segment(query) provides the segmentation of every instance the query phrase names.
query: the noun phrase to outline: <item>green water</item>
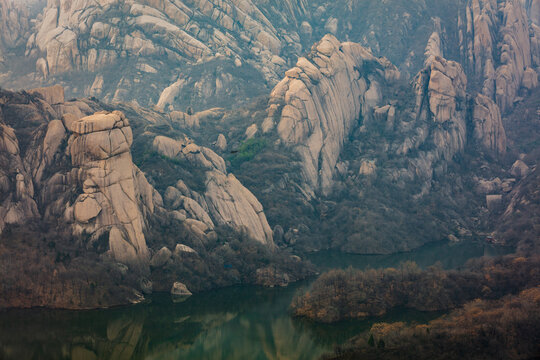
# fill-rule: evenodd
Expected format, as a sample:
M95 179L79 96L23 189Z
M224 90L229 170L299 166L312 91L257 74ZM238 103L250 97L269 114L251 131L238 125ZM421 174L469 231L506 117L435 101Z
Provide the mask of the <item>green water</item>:
M173 302L170 296L163 294L153 295L148 303L117 309L89 311L59 311L39 309L25 310L12 310L0 312L0 359L216 359L314 359L333 350L335 345L362 331L369 329L372 323L383 321L413 321L424 322L434 318L437 314L405 310L396 310L383 318L347 322L331 325L314 324L308 321L291 318L288 313L288 307L295 293L310 285L308 281L285 288L236 287L212 291L195 295L182 302ZM358 267L396 266L402 260L415 260L425 267L453 256L452 261L443 264L448 267L463 264L468 258L483 255L483 249L474 244L449 246L445 244L436 244L418 250L412 253L384 256L365 256L330 253L313 255L312 260L325 266L344 267L351 265Z
M327 251L310 254L308 258L323 271L334 268L346 268L350 266L360 269L364 269L368 267L375 268L381 268L392 267L402 262L409 261L413 261L423 268L430 266L438 262L446 269L454 269L462 267L469 259L485 256L496 256L508 254L514 250L512 248L489 244L478 241L473 242L460 242L456 243L448 242L432 243L424 246L411 252L386 255L365 255L347 254L336 251Z

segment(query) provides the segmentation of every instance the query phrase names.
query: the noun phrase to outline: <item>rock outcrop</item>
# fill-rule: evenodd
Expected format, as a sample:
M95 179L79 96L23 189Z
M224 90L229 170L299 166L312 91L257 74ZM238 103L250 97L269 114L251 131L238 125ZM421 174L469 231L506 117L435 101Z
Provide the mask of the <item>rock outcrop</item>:
M466 105L466 92L467 78L460 64L437 56L430 56L426 61L426 67L417 75L414 85L416 97L416 104L414 112L414 130L396 150L397 155L405 155L409 157L413 171L412 175L428 182L432 179L434 170L442 165L438 161L451 162L455 155L463 151L467 138L466 132L467 128L466 123L467 110ZM433 150L419 151L417 157L409 155L413 150L417 150L427 143ZM399 127L408 128L411 124L403 123Z
M506 136L498 106L489 98L479 93L475 99L473 113L474 139L479 143L487 150L498 155L504 155L506 151Z
M83 191L77 198L72 206L65 211L73 216L75 234L80 235L84 233L92 234L91 241L95 240L108 232L109 248L114 258L121 262L131 264L139 262L146 263L150 258L143 231L144 221L142 207L152 213L154 209L154 201L155 191L148 183L138 168L133 164L130 152L133 136L128 120L120 111L111 113L98 113L73 122L70 127L73 134L70 139L69 149L74 169L71 173L76 177L76 181Z
M538 39L535 22L538 16L533 12L539 8L534 2L526 2L518 0L472 0L466 8L466 20L462 25L466 28L461 30L462 40L461 49L470 69L483 83L482 93L496 102L502 113L509 111L512 107L525 78L525 73L535 62L538 67L535 53L538 46Z
M170 158L187 161L195 167L204 169L205 185L204 193L199 193L188 188L182 180L178 181L175 185L168 188L165 195L166 205L174 211L184 211L189 218L191 226L199 230L202 236L208 236L216 224L229 226L238 231L244 232L251 238L261 243L273 247L273 236L262 206L255 196L237 180L233 174L227 172L224 160L210 149L185 141L178 141L162 136L156 136L153 143L154 149L161 154Z
M2 50L9 50L15 48L24 44L29 35L30 27L30 16L27 4L14 0L0 0L0 64L5 60L2 55Z
M331 190L335 169L343 144L362 117L366 120L381 100L380 87L383 82L391 82L400 76L398 70L386 60L374 57L369 50L355 43L340 43L333 35L328 35L315 44L308 56L299 58L296 66L285 73L286 77L272 90L268 113L270 119L265 126L272 129L268 122L277 121L277 133L284 144L294 148L301 157L303 174L305 181L305 191L313 196L317 191L327 195Z
M252 1L227 0L218 2L206 0L188 1L161 1L139 0L126 2L118 0L80 1L61 0L49 2L37 20L35 31L28 38L26 55L36 60L36 70L43 79L70 72L84 71L99 72L94 80L77 90L77 94L100 95L109 100L137 100L156 104L158 95L167 87L174 93L184 83L204 85L208 90L211 86L214 95L222 92L224 83L247 80L242 78L244 69L255 70L261 78L275 83L286 62L279 56L298 51L297 41L301 38L295 30L297 19L308 10L305 1L284 1L284 4L262 5ZM199 79L189 76L170 81L170 76L176 76L189 66L196 66L210 62L226 68L233 64L232 68L206 79L203 74ZM145 86L146 99L126 90L128 86L137 86L144 79L151 79L155 86L151 90ZM124 74L102 77L110 69L120 69ZM293 16L285 18L284 13ZM153 95L148 98L149 89Z
M104 111L102 105L92 100L65 101L62 87L51 87L16 93L0 90L0 250L0 260L10 259L2 278L0 306L47 306L67 308L103 307L139 301L154 289L169 289L175 280L168 275L184 268L183 259L189 255L197 266L216 268L218 256L207 253L229 247L227 256L244 256L231 250L225 236L249 240L241 246L259 246L278 251L273 244L273 235L260 202L228 171L224 160L210 149L198 146L189 140L181 142L143 130L134 149L154 149L161 155L156 159L171 158L182 165L181 174L188 172L196 173L189 184L198 191L190 190L180 178L164 191L165 201L153 185L157 180L139 170L132 159L133 131L127 118L122 111ZM175 122L164 114L124 105L123 110L137 120L135 129L170 126ZM21 276L17 275L29 255L32 265ZM196 289L207 288L189 278L184 281ZM225 284L238 281L234 275ZM146 117L139 117L138 110Z
M79 119L70 113L61 116L65 121L58 120L60 113L74 109L64 104L62 87L36 89L28 92L35 95L30 101L26 111L34 111L35 121L44 124L27 134L20 134L5 122L1 124L0 150L3 163L1 174L3 180L0 233L6 224L23 224L33 219L49 220L59 215L72 228L74 236L81 237L84 233L90 237L86 246L90 246L101 237L108 234L108 247L117 261L129 264L145 264L148 260L148 250L143 232L144 224L143 215L153 214L155 202L160 203L160 196L148 183L142 173L132 162L130 151L132 133L128 121L121 112L99 113ZM40 111L40 107L48 108L48 121ZM23 141L26 148L20 149L21 136L28 138ZM14 106L19 112L24 105L13 104L6 107ZM69 201L68 196L74 196L74 201ZM69 153L69 160L63 157Z

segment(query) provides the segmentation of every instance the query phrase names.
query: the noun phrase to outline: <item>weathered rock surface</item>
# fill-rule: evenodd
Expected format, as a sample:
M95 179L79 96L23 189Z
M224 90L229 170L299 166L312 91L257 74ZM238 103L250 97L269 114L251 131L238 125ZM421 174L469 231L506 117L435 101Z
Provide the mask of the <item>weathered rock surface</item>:
M226 151L227 147L227 141L224 135L223 134L219 134L215 144L216 148L217 149L222 152Z
M417 127L414 136L408 138L398 147L397 154L406 155L413 149L418 149L421 145L426 143L433 144L434 149L430 151L421 151L418 156L411 159L411 165L415 168L414 175L424 179L431 179L438 162L442 160L448 162L452 161L453 157L464 149L466 141L466 91L467 79L460 64L440 57L430 56L426 62L426 66L417 76L415 81L416 105L415 110L416 118L415 122Z
M500 209L502 205L502 195L486 195L486 202L487 208L491 211L495 211Z
M59 85L53 85L55 86L40 88L36 88L29 91L29 93L36 95L42 98L46 102L52 105L64 103L65 99L64 92L64 88Z
M486 95L478 94L475 100L473 112L474 134L474 138L487 150L499 155L504 155L506 151L506 136L498 106L490 99Z
M186 141L178 141L162 136L156 136L153 143L154 148L161 154L174 159L182 159L186 160L195 166L205 168L205 190L203 194L190 190L181 180L174 186L167 189L165 196L167 206L174 210L183 209L190 219L196 221L191 223L192 228L197 229L203 237L213 230L215 224L230 226L239 231L243 231L252 239L269 246L273 246L272 231L267 220L262 206L253 194L238 181L234 175L227 172L224 160L211 150Z
M269 246L273 246L273 234L267 220L262 206L255 196L237 180L233 174L225 174L219 171L215 170L207 174L207 187L205 195L210 212L219 224L233 224L240 229L244 229L250 237L255 239L260 242Z
M187 289L186 285L180 282L174 282L174 283L171 289L171 295L176 296L190 296L193 294Z
M299 59L295 67L286 72L286 76L272 91L268 113L270 118L278 114L277 130L282 143L295 148L302 158L302 169L306 184L306 192L312 195L316 192L329 193L331 189L336 165L344 142L362 116L367 117L380 102L379 84L399 77L399 71L385 60L375 58L370 51L357 44L351 43L340 43L334 36L328 35L314 45L310 54ZM370 66L378 71L369 71Z
M527 176L530 170L528 166L521 160L516 160L512 166L510 170L510 173L514 176L520 178Z
M2 51L11 49L24 44L29 35L30 27L30 15L29 10L25 3L14 0L0 0L0 63L4 62Z
M112 113L98 113L81 119L71 124L72 135L69 148L77 180L84 192L77 197L73 206L75 234L90 233L95 239L105 232L109 232L109 247L115 259L124 263L147 262L150 257L143 232L144 222L140 201L150 201L143 206L153 211L152 189L143 176L137 176L140 171L133 163L130 152L132 141L132 132L128 121L120 111ZM149 200L145 195L150 194Z
M16 277L25 256L20 249L24 245L32 257L32 266L26 273L24 283L2 283L2 300L0 306L46 306L72 308L102 307L141 301L142 293L171 286L173 279L158 276L149 281L150 274L171 271L188 255L198 264L208 261L208 249L218 243L218 224L237 232L274 250L272 234L261 204L226 168L225 161L210 149L198 146L189 140L178 141L145 131L136 146L152 148L152 138L156 152L180 161L187 171L202 171L203 176L194 180L199 192L191 190L180 178L163 192L165 201L143 173L133 162L131 152L133 141L132 128L124 113L119 111L103 111L102 105L91 100L64 101L62 88L54 87L16 93L0 90L0 226L0 259L19 259L11 262L2 281ZM124 106L125 110L138 120L137 126L148 124L174 124L165 114ZM164 241L161 236L166 232L163 227L175 229ZM14 245L6 248L3 233ZM142 111L148 118L139 118L134 111ZM179 241L188 243L176 246L173 257L171 249ZM22 233L23 242L12 232ZM93 292L88 284L97 284ZM38 236L42 228L47 230Z
M151 260L150 262L150 266L155 267L161 267L166 264L167 261L171 258L172 254L172 253L167 247L163 247L157 252L153 255Z
M471 70L475 72L475 76L480 78L483 83L482 93L496 102L503 114L513 107L513 103L522 85L528 87L532 86L530 79L532 74L526 71L533 63L538 67L537 54L538 49L537 14L538 6L536 1L504 0L472 0L467 7L465 19L461 32L462 44L461 48Z
M188 83L203 95L224 97L232 83L248 81L251 75L244 76L242 69L256 70L261 79L275 83L278 79L278 74L285 69L285 60L277 61L281 55L298 52L300 37L296 30L298 18L307 13L307 5L304 0L296 2L285 1L269 5L250 0L228 0L216 2L207 0L187 1L164 1L138 0L126 2L119 0L82 1L61 0L49 2L37 18L35 28L31 35L22 38L27 41L26 54L36 62L36 70L43 80L70 72L84 71L98 72L95 78L81 89L74 89L78 95L100 95L109 100L137 100L156 104L161 107L170 99L172 103L183 85ZM184 69L208 63L218 64L221 68L218 74L178 76ZM145 79L152 79L154 86L132 92L127 92L127 87L138 87ZM120 69L126 74L113 73L109 76L103 76L111 68ZM231 64L236 64L237 69L229 69ZM22 33L29 30L27 25ZM170 76L176 77L172 82Z

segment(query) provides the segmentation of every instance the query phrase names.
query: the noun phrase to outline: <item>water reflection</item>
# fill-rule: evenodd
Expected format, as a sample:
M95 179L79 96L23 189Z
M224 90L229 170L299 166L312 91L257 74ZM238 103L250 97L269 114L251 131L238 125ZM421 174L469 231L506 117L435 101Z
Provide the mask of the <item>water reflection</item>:
M432 265L436 262L440 262L445 269L453 269L461 267L470 259L485 256L495 256L504 255L512 252L513 248L477 241L475 242L462 242L456 243L448 242L432 243L424 246L411 252L386 255L367 255L347 254L337 251L328 251L310 254L308 258L322 270L326 270L334 268L346 268L350 266L361 269L369 267L376 268L392 267L401 262L408 261L415 261L419 266L424 268Z
M252 287L240 287L220 290L194 296L181 303L174 303L168 295L154 295L151 303L118 309L80 312L40 310L13 310L0 313L0 359L79 359L83 360L98 359L314 359L331 349L330 345L316 339L310 328L303 323L289 318L287 308L296 288L278 289L264 289Z
M193 296L182 302L175 302L166 294L153 296L149 303L117 309L88 311L56 311L40 309L0 311L0 359L74 359L79 360L114 359L316 359L350 337L369 328L373 322L386 321L428 321L438 315L407 310L396 310L384 318L345 322L332 325L318 325L304 320L292 319L288 314L288 307L295 293L310 284L306 281L286 288L267 289L256 287L237 287L213 291ZM376 257L366 256L346 256L326 253L323 258L328 266L395 266L402 260L414 260L423 266L428 266L439 260L447 259L444 267L460 266L470 257L484 255L472 245L461 247L449 247L441 245L422 249L414 253Z

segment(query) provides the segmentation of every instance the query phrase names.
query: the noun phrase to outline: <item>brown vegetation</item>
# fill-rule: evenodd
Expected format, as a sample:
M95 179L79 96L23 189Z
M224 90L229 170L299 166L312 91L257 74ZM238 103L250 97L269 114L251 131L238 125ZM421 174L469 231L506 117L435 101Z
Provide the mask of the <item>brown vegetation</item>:
M434 320L427 324L409 326L403 323L379 323L372 326L371 330L353 339L347 347L337 349L336 354L328 358L337 359L398 359L403 360L412 359L537 359L540 355L540 285L523 291L516 295L510 295L498 300L477 300L467 303L464 307L452 312L447 316Z
M291 306L295 315L323 322L334 322L346 319L383 315L392 308L405 307L425 311L433 311L453 309L476 298L497 299L507 294L516 293L526 288L540 284L540 256L528 258L509 256L496 259L479 259L468 264L467 268L461 271L445 271L436 265L423 271L413 262L402 263L398 268L358 270L353 269L343 270L333 270L320 276L314 283L309 291L295 298Z

